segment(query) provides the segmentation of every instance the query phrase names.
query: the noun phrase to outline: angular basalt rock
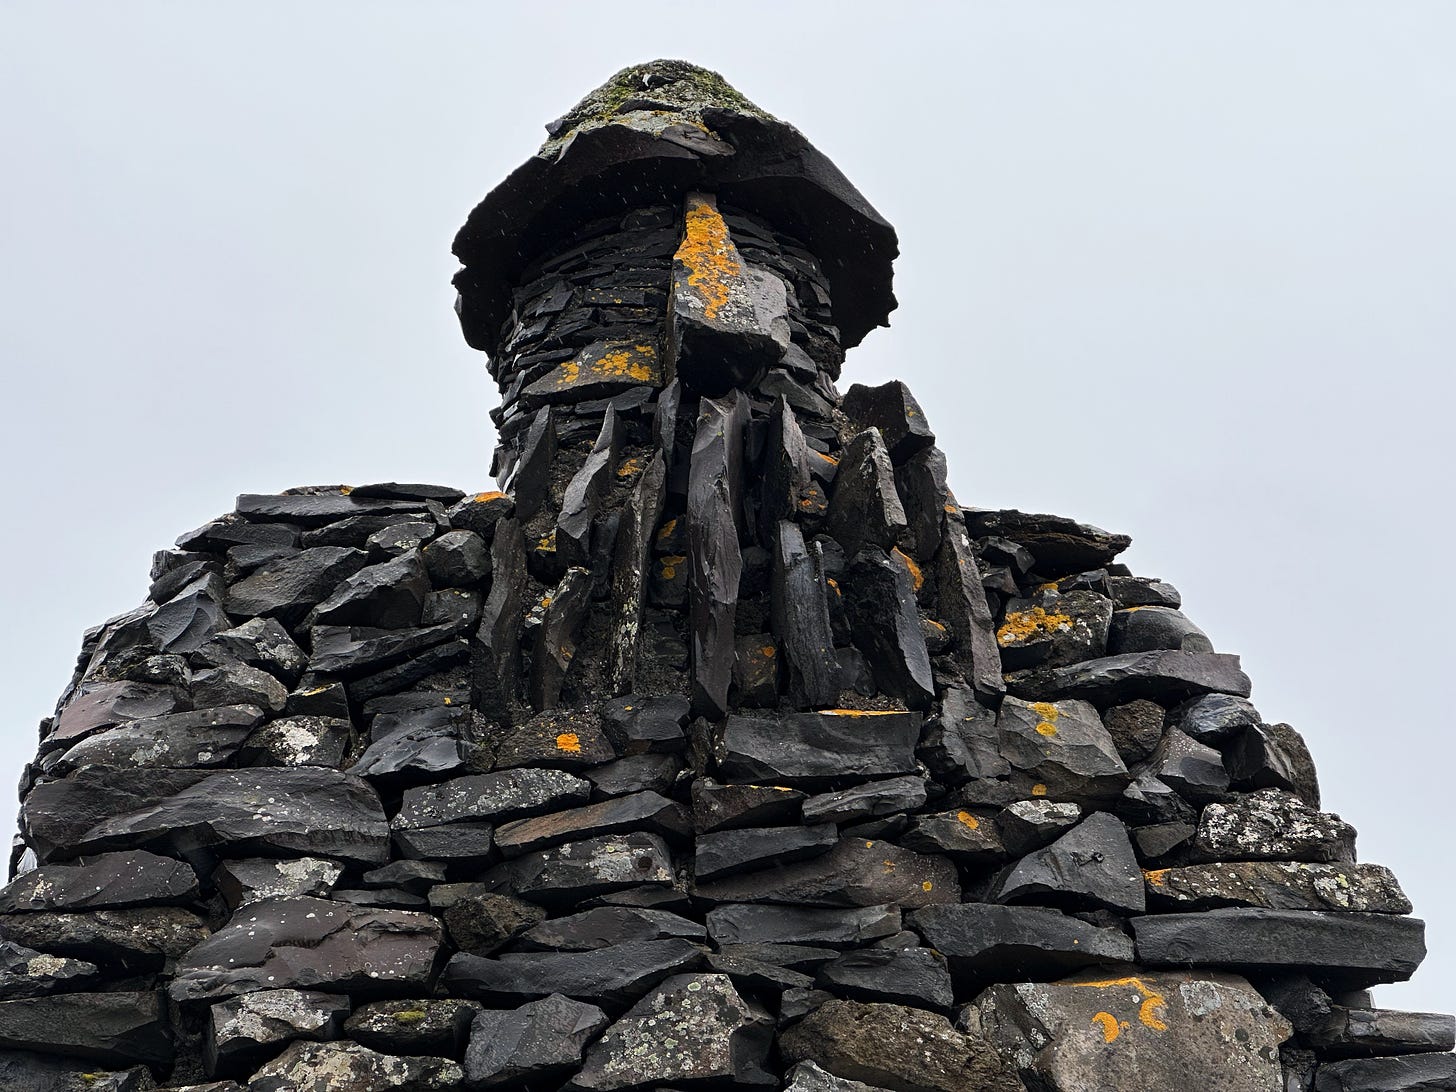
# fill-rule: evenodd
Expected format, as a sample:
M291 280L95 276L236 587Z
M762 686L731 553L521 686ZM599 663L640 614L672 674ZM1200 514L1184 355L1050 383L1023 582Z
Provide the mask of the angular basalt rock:
M811 858L832 849L838 842L837 830L831 822L804 826L730 830L698 836L694 859L694 875L698 882L705 883L729 874L758 870Z
M121 991L113 992L60 995L0 1001L0 1049L69 1054L107 1064L125 1065L139 1063L160 1067L171 1063L174 1051L162 995L155 991Z
M908 774L915 768L914 749L919 734L919 716L910 712L833 710L821 713L792 714L780 720L731 715L715 738L714 754L722 776L731 780L806 783L846 777L872 778Z
M855 644L870 665L878 687L902 700L913 709L928 709L936 694L928 650L915 597L912 577L904 565L897 564L878 550L864 550L854 556L846 573L843 588L844 601Z
M707 913L707 927L714 941L722 946L752 942L762 944L824 946L835 948L867 944L893 936L901 931L901 914L897 907L887 905L837 909L797 907L774 905L742 905L729 904L716 907Z
M912 915L911 924L928 945L946 956L958 980L985 981L993 977L1048 979L1093 965L1132 962L1134 953L1132 940L1119 929L1099 927L1053 909L968 903L926 907Z
M443 981L452 992L483 1000L494 1007L519 1004L556 994L617 1009L635 1001L669 975L695 968L702 958L702 949L684 939L670 939L626 944L604 949L580 952L507 954L493 959L459 953L446 964Z
M1284 861L1226 861L1218 863L1158 869L1144 872L1148 896L1154 903L1181 909L1207 909L1232 906L1246 906L1285 910L1318 910L1408 914L1413 909L1390 870L1377 864L1315 863Z
M1313 1092L1442 1092L1456 1086L1456 1053L1430 1053L1401 1056L1337 1061L1319 1065Z
M1029 702L1010 697L1005 699L996 722L1000 740L1000 752L1013 768L1031 780L1033 796L1092 802L1113 799L1131 779L1111 737L1093 706L1081 701Z
M843 548L846 554L852 556L868 545L887 551L908 526L905 513L895 486L893 466L885 442L878 429L868 428L856 435L846 447L840 461L826 517L826 530Z
M250 1092L449 1092L459 1088L465 1076L455 1061L433 1057L400 1057L379 1053L353 1042L296 1042L256 1072L247 1086Z
M931 949L919 947L902 947L865 950L842 955L819 967L816 979L822 987L837 995L857 1000L887 1002L946 1010L954 1001L952 982L944 957Z
M150 905L187 904L198 895L198 877L191 867L182 862L142 851L132 851L98 855L69 862L41 866L16 878L0 892L0 914L28 911L72 911L121 908Z
M0 941L0 1001L58 993L72 992L98 977L98 967L94 963L39 952L8 940Z
M1456 1045L1456 1019L1448 1015L1333 1006L1323 1026L1309 1036L1311 1044L1325 1058L1355 1057L1381 1055L1416 1054L1452 1050Z
M320 1041L336 1038L350 1010L349 998L341 995L289 989L267 989L219 1002L211 1007L204 1046L204 1062L211 1076L248 1072L293 1040L306 1039Z
M771 886L754 876L735 876L697 885L696 895L718 902L773 902L825 906L873 906L896 902L908 909L960 900L960 886L955 866L943 857L924 855L881 841L844 837L826 854L777 869Z
M601 1009L554 994L510 1011L486 1010L474 1016L464 1063L467 1080L471 1089L486 1089L567 1076L579 1065L586 1047L610 1022Z
M435 1055L460 1058L468 1040L472 1021L482 1010L478 1003L456 999L411 999L372 1002L360 1007L344 1022L343 1031L348 1038L372 1050L398 1055Z
M343 581L354 575L367 564L368 555L362 551L340 546L321 546L266 564L231 586L228 590L225 606L230 614L241 617L276 616L286 624L299 622L310 608L324 599Z
M1146 908L1142 874L1123 823L1108 813L1098 811L1047 846L1024 857L1000 877L994 888L995 899L1002 902L1087 901L1120 910L1142 913Z
M845 393L841 409L859 429L875 428L879 430L892 461L897 466L934 444L935 437L918 402L903 381L893 380L875 388L854 383Z
M703 941L708 937L705 926L669 911L626 906L601 906L572 915L541 922L525 932L520 939L520 948L559 951L586 951L612 947L619 944L674 938Z
M1355 830L1336 815L1317 811L1292 794L1278 789L1267 789L1243 795L1227 802L1206 804L1200 815L1194 851L1204 861L1255 860L1283 860L1321 862L1355 860Z
M1246 698L1251 688L1250 680L1240 669L1237 655L1175 651L1153 651L1110 656L1063 667L1017 674L1008 679L1008 689L1020 696L1049 699L1080 698L1099 704L1120 704L1140 697L1167 703L1202 693L1222 693Z
M191 912L175 907L143 907L75 913L34 912L10 915L0 920L0 935L6 940L48 953L87 959L109 971L150 972L164 969L207 938L209 931L204 921Z
M550 769L514 769L454 779L435 785L418 787L405 792L401 806L390 825L396 831L426 828L468 821L503 822L535 815L587 801L591 791L590 782L565 771Z
M1112 533L1059 516L1031 514L1010 510L963 509L969 531L976 538L999 536L1014 541L1031 552L1040 575L1050 577L1096 569L1106 566L1132 542L1129 536Z
M213 874L211 881L231 911L245 904L271 898L306 896L328 896L344 871L344 866L337 862L321 858L300 857L289 859L260 858L224 861Z

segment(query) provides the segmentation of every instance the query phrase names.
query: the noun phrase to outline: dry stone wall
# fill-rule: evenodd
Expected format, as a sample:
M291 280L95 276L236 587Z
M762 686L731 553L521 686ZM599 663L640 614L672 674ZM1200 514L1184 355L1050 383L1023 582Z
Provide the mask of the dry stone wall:
M496 493L393 483L253 495L156 556L146 604L93 630L25 776L12 882L0 892L0 1088L59 1090L679 1090L749 1087L805 1092L950 1092L1189 1088L1337 1092L1456 1088L1451 1018L1374 1008L1368 987L1410 977L1424 956L1423 927L1389 870L1357 860L1354 828L1321 808L1313 761L1298 731L1261 718L1236 656L1216 650L1169 585L1118 562L1129 538L1060 517L962 506L925 411L901 382L836 389L844 348L885 318L894 234L810 145L701 70L660 61L625 71L555 127L544 151L488 199L462 233L461 316L502 387ZM520 225L504 255L480 242L503 222Z

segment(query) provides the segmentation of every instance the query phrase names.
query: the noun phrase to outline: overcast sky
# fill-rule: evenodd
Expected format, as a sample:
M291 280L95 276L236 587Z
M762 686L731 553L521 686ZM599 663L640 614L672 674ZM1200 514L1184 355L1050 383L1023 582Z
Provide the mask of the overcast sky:
M83 629L142 601L151 551L232 506L235 494L308 483L419 480L487 487L495 390L452 317L450 238L472 206L543 139L542 125L625 64L673 55L715 68L763 107L799 126L900 230L899 311L848 359L844 382L907 379L938 430L962 504L1057 512L1134 535L1133 570L1172 581L1220 651L1241 652L1265 720L1292 722L1312 744L1329 807L1359 827L1361 858L1393 866L1429 927L1430 958L1413 983L1377 992L1388 1006L1456 1011L1456 893L1449 826L1456 733L1451 722L1452 363L1456 340L1456 5L1447 2L929 3L540 4L434 3L82 3L0 0L0 360L4 360L3 709L0 779L13 783L70 671Z

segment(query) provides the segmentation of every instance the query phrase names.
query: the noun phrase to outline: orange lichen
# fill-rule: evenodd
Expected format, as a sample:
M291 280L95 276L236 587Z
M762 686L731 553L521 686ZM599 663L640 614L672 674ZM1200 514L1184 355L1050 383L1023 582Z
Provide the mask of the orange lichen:
M1049 634L1071 628L1074 619L1064 614L1047 612L1043 607L1037 606L1025 611L1009 612L996 635L998 643L1002 647L1027 640L1039 634Z
M562 752L575 754L581 752L581 745L579 737L576 733L566 732L557 735L555 743L557 749Z
M911 577L914 590L918 593L921 589L924 581L924 575L919 565L896 546L892 551L892 556L903 565Z
M1033 785L1030 791L1033 797L1043 797L1047 795L1049 790L1046 784L1038 783Z
M931 892L933 889L933 882L928 880L922 882L921 886L923 891L927 893Z
M776 656L777 648L773 645L765 645L760 648L760 654L767 659L771 659Z
M1120 1034L1122 1029L1117 1019L1109 1013L1104 1011L1100 1011L1092 1016L1092 1022L1100 1025L1103 1031L1105 1042L1110 1044L1116 1040Z
M685 555L668 555L659 560L661 578L669 581L675 578L677 567L685 563L687 559Z
M1146 882L1151 886L1156 887L1164 887L1166 874L1169 870L1165 868L1162 869L1144 870L1143 874Z
M472 499L472 503L486 503L505 498L506 494L497 491L477 493Z
M625 478L630 477L636 474L641 470L642 462L641 458L633 456L623 460L617 469L616 473L619 478Z
M672 534L676 528L677 518L673 518L662 525L662 527L657 531L656 540L660 543L665 542Z
M593 373L606 377L628 379L640 383L653 382L656 378L654 366L655 350L651 344L636 344L615 349L602 355L592 366Z
M743 277L743 267L724 220L709 199L700 198L692 199L685 212L685 235L673 258L687 268L689 284L703 301L704 317L711 322L720 310L731 301L731 285Z
M966 811L962 810L957 812L957 820L971 830L978 830L981 822L973 815Z
M1149 1029L1160 1032L1167 1030L1167 1024L1152 1011L1157 1008L1164 1008L1166 1004L1165 998L1159 993L1148 986L1141 978L1133 976L1120 978L1083 982L1070 982L1065 984L1071 987L1097 988L1132 987L1144 997L1133 999L1139 1004L1138 1015L1140 1022Z

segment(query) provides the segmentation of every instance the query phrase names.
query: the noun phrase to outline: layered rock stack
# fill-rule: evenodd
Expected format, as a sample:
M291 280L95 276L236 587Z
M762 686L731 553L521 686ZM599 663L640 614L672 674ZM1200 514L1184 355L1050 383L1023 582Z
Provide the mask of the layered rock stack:
M1236 657L1215 651L1168 585L1116 562L1129 539L1063 518L961 507L925 412L901 382L836 390L843 353L889 314L894 231L805 139L700 68L662 61L626 70L555 124L548 144L477 207L457 239L461 323L500 383L498 493L391 484L255 494L157 556L145 605L92 631L26 777L13 881L0 894L0 1088L33 1090L673 1090L759 1088L806 1092L1203 1089L1340 1091L1456 1088L1451 1018L1374 1009L1367 987L1410 977L1424 954L1422 925L1387 869L1356 862L1354 829L1321 807L1312 759L1294 728L1262 720Z

